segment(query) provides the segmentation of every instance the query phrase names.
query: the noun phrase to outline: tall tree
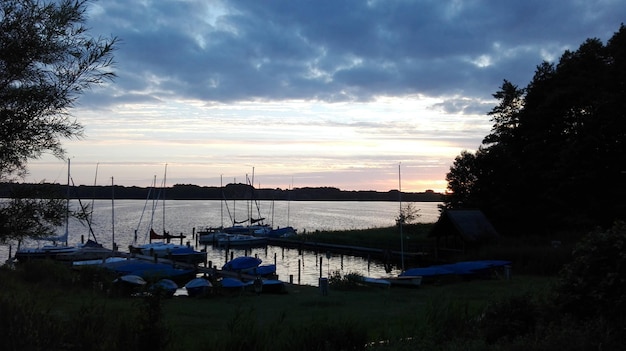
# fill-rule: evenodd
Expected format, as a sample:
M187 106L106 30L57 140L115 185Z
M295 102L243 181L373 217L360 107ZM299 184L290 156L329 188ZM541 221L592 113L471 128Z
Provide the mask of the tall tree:
M544 63L538 66L532 81L522 90L506 81L499 92L493 95L501 101L490 114L494 123L491 133L484 140L471 170L461 169L456 162L448 175L449 188L458 179L458 174L470 173L476 176L475 183L467 196L493 217L494 221L506 228L524 233L550 232L561 229L588 229L597 225L610 226L615 219L623 219L626 215L626 109L626 57L625 52L626 30L623 25L604 46L599 39L588 39L575 51L566 51L556 64Z
M61 139L82 137L82 126L70 116L70 110L84 90L114 78L113 65L113 53L118 38L92 37L85 25L88 0L66 0L52 1L30 0L1 0L0 5L0 181L16 180L26 174L28 160L37 158L48 152L60 157L64 155ZM22 227L31 222L9 223L25 216L54 224L58 216L47 211L59 206L47 206L45 202L37 204L21 201L6 202L0 209L0 216L3 220L3 226L0 230L0 241L22 235L15 230L20 229L22 233L32 233ZM37 235L48 235L50 226L43 223Z
M445 200L444 206L448 208L468 208L476 206L471 197L475 192L478 175L475 172L479 169L476 165L476 155L464 149L460 155L455 158L453 165L446 177L448 184L447 188L449 193Z
M39 157L46 151L60 157L64 154L60 139L82 136L82 126L70 117L69 110L85 89L115 77L111 70L115 38L105 39L91 37L85 25L86 0L68 0L44 2L36 0L3 0L0 5L0 180L25 174L27 160Z

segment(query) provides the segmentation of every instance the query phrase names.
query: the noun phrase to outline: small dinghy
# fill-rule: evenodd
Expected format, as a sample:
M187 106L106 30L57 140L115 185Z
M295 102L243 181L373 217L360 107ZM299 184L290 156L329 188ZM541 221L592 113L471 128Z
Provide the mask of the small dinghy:
M246 285L242 281L234 278L230 278L226 277L221 280L221 284L222 288L233 289L241 289Z
M139 287L146 285L147 283L141 276L129 274L128 275L124 275L114 280L113 282L117 284L124 284Z
M126 274L116 278L113 282L114 293L120 296L130 296L134 294L139 293L143 290L147 283L143 278L137 275L130 274Z
M261 264L262 260L258 258L249 256L242 256L233 259L225 264L222 268L223 270L230 271L243 272L251 270L258 267Z
M149 289L150 293L160 295L164 297L172 297L177 292L178 286L175 282L169 279L161 279L155 283L156 284L151 285Z
M195 278L190 281L184 286L187 291L189 297L199 297L207 295L211 291L212 285L207 279L203 278Z

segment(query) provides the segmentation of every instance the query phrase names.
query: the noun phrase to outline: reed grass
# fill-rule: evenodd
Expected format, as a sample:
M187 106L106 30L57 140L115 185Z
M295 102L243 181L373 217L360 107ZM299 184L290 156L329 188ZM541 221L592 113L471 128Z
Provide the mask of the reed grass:
M385 249L398 251L401 249L400 230L398 226L387 227L338 231L318 231L303 233L293 238L295 240L317 242L344 245L355 245L365 247ZM433 224L429 223L425 224L420 223L418 224L407 224L403 226L402 234L406 244L415 247L425 243L431 243L432 239L428 238L428 233L431 231ZM412 251L410 247L404 247L408 251Z

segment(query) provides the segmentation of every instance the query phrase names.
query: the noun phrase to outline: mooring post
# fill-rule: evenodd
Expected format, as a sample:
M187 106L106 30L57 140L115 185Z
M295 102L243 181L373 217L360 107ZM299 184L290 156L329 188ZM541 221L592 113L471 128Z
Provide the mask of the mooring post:
M321 255L319 258L319 275L320 279L322 277L323 263L323 258Z
M327 296L328 294L328 287L329 281L328 283L328 278L321 278L320 276L319 281L319 285L320 291L323 296Z

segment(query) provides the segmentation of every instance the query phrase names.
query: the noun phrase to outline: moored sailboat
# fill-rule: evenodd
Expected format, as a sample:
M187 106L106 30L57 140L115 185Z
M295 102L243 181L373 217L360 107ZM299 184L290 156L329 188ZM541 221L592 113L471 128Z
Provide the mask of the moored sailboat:
M76 247L68 245L69 230L70 198L70 161L68 158L67 177L67 189L66 202L65 225L65 232L61 235L53 237L34 238L38 242L46 241L53 243L42 246L26 248L19 247L22 243L18 244L18 248L13 258L19 262L27 261L33 259L39 259L46 258L53 259L62 254L70 254L77 251Z
M150 224L149 239L148 243L139 245L135 244L129 246L130 253L138 254L162 258L166 258L181 262L192 263L200 263L206 261L207 253L204 251L196 251L188 242L185 246L182 242L185 237L182 233L179 235L172 235L165 231L165 201L163 200L163 234L156 233L152 227L152 221ZM176 244L169 242L173 239L180 239L180 244ZM166 176L164 176L162 189L165 189L165 182ZM167 171L167 163L165 166L165 175ZM155 206L153 206L152 210L154 215ZM153 187L156 188L156 179ZM161 240L159 241L152 241L154 240Z

